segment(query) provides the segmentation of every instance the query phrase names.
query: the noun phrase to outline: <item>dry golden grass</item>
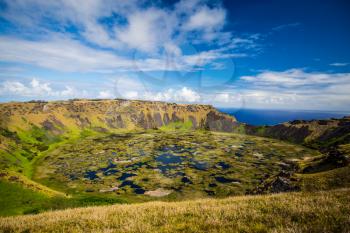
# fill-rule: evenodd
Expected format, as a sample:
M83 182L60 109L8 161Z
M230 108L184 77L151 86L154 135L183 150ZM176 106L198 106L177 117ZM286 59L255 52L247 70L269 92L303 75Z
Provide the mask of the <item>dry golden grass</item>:
M121 232L125 233L130 232L259 232L350 232L350 189L340 189L332 191L311 193L290 193L261 196L246 196L221 199L205 199L193 201L175 202L152 202L140 204L122 205L117 205L102 207L79 208L61 211L49 212L37 215L0 218L0 232Z

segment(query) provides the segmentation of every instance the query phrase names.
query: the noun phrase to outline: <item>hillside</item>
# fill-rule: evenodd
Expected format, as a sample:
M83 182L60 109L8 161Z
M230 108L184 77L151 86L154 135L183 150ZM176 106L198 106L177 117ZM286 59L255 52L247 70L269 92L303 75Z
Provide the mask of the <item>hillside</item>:
M195 232L270 232L301 231L318 232L349 231L345 226L348 220L343 213L349 210L349 200L343 196L349 194L350 176L349 118L320 121L297 121L274 126L257 127L246 125L208 105L186 105L158 102L114 100L72 100L67 101L12 103L0 104L0 216L39 214L34 216L0 218L0 231L9 232L71 231L80 232L112 231L131 232L177 232L189 227ZM52 210L60 210L78 207L89 207L58 212L41 213ZM113 204L128 204L106 207L90 207ZM277 192L290 192L282 195L269 195ZM265 194L254 197L249 194ZM130 218L137 213L138 218ZM325 208L316 208L323 204ZM303 207L296 205L303 202Z
M0 232L121 232L125 233L130 232L224 232L230 233L242 232L350 232L350 226L350 192L348 188L326 192L306 193L292 193L256 196L234 197L222 199L202 199L194 201L165 203L161 202L155 202L139 204L83 208L44 213L38 215L0 218Z
M125 100L92 100L76 99L78 100L45 102L41 101L4 103L0 105L0 127L13 131L28 130L35 126L46 130L55 135L61 134L65 132L88 128L98 131L103 131L119 129L129 130L158 128L173 122L190 122L194 129L198 128L231 132L234 124L236 122L235 118L219 112L211 106L207 105L190 105L160 102Z
M272 126L255 126L245 125L245 129L247 134L256 135L274 138L300 144L319 149L325 149L333 147L337 147L338 145L350 143L350 117L349 116L339 119L317 120L297 120L276 125Z
M90 100L79 99L67 101L55 101L49 102L41 101L0 103L0 159L1 163L0 168L13 170L31 177L33 172L32 166L38 158L51 149L62 144L93 134L132 132L160 128L177 130L186 129L206 129L214 131L223 131L232 132L237 124L235 118L219 112L210 105L188 105L160 102L116 100Z
M297 166L291 169L287 169L283 172L275 176L269 177L253 190L252 193L268 193L276 191L291 191L295 189L306 190L314 189L312 190L322 189L325 187L337 187L348 186L348 182L350 158L350 117L346 117L339 119L317 120L297 120L272 126L253 126L244 124L244 130L246 134L264 137L273 138L280 140L287 141L320 151L323 155L316 157L306 157L303 161L299 161Z

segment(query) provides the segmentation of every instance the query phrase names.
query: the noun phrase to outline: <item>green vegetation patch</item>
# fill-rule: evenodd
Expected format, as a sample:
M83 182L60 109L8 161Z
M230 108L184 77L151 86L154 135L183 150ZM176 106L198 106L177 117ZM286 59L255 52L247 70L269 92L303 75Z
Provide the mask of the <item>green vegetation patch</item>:
M72 195L91 194L103 196L107 194L119 197L126 197L130 201L143 201L152 200L156 197L162 200L174 200L193 199L207 197L220 197L245 194L262 182L266 178L277 174L287 167L292 166L299 158L319 156L318 152L276 140L238 134L222 133L217 133L206 131L167 131L156 130L147 132L92 135L65 143L50 151L36 163L36 167L33 179L51 188Z
M20 183L16 183L10 182L4 180L0 180L0 216L7 216L27 214L35 214L46 211L51 210L64 209L76 207L104 205L120 203L127 203L126 199L119 198L115 196L111 196L91 195L87 194L83 195L77 195L73 197L68 197L56 196L50 197L42 193L23 187Z
M350 187L350 166L346 166L346 167L339 168L327 171L310 174L298 174L298 176L297 176L300 180L299 182L303 191L312 191L327 190L345 187Z
M177 121L179 122L172 122L168 124L161 127L160 126L160 130L165 131L188 131L192 129L193 129L193 125L191 121L187 121L183 122L181 121Z
M12 183L0 180L0 215L3 216L16 215L29 213L33 213L39 208L40 204L49 200L50 199L43 194L39 193L32 190L23 188L20 184L16 183Z

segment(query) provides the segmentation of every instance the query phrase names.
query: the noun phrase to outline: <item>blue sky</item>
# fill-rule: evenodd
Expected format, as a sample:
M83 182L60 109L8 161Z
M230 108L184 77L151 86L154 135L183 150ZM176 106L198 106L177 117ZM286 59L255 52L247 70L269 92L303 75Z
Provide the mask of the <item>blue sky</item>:
M166 1L68 0L45 1L37 0L0 0L0 102L38 99L51 100L77 98L117 98L155 100L183 103L202 103L222 107L285 109L329 110L350 111L350 3L346 1L275 1L271 0L231 1L202 1L196 0Z

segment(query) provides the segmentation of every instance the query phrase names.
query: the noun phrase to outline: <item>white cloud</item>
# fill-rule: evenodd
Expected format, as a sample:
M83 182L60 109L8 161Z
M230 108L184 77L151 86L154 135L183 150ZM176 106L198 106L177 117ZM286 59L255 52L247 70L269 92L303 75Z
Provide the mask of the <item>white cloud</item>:
M11 37L1 36L0 39L0 60L3 61L19 62L62 71L80 71L85 72L102 70L107 69L116 69L118 68L131 69L133 65L133 62L119 57L109 52L96 50L82 45L77 41L59 37L50 39L45 41L28 41Z
M268 71L263 72L255 76L244 76L240 78L242 80L248 83L252 83L256 86L275 87L306 88L309 86L314 87L317 85L327 85L343 83L350 83L350 73L328 73L310 72L306 72L300 69L291 69L282 72Z
M178 57L182 55L182 51L181 50L178 46L171 42L169 42L164 44L164 48L167 53L171 55L175 55L175 57Z
M232 97L231 96L229 93L217 93L219 94L215 95L214 100L214 102L224 103L228 103Z
M146 91L141 93L139 92L138 91L137 96L139 99L157 101L173 102L186 103L197 103L201 102L201 97L200 93L188 87L183 87L181 88L176 90L172 88L167 89L163 91Z
M169 88L159 91L154 90L154 88L151 83L143 82L137 77L129 76L117 76L109 83L111 84L105 87L110 89L104 90L99 92L99 98L113 98L134 99L138 99L154 101L182 102L186 103L195 102L200 102L201 98L200 94L192 89L188 87L182 87L178 89Z
M292 69L280 72L266 71L254 76L248 76L242 77L232 86L221 90L215 89L215 90L196 88L185 86L177 88L165 88L162 90L157 90L149 83L142 82L140 78L125 76L119 76L104 86L98 87L94 90L89 90L89 94L85 91L71 86L67 86L62 88L58 88L47 82L40 81L39 79L33 79L29 82L11 81L5 81L0 84L0 96L6 96L27 97L31 99L52 98L56 99L79 98L117 98L151 100L184 103L195 103L212 104L216 106L275 109L341 110L344 111L350 108L350 94L348 90L350 89L350 73L331 73L309 72L299 69Z
M154 90L146 85L145 83L141 83L138 79L133 77L122 76L116 78L113 82L115 86L112 92L112 86L109 86L109 89L105 88L106 89L99 92L98 98L115 98L132 99L136 99L154 101L176 102L185 103L197 103L201 102L201 94L198 92L188 87L184 86L177 89L169 88L159 91Z
M224 25L225 19L226 14L224 9L220 8L215 8L211 9L205 6L203 6L190 17L188 21L183 27L187 30L200 30L207 31L209 32L214 30L219 29Z
M148 88L147 83L142 83L139 78L133 76L129 76L123 75L122 76L118 75L120 76L115 77L111 83L110 87L113 87L114 93L114 94L117 98L121 98L132 99L142 98L143 97L138 95L141 95L147 92L149 87Z
M241 93L246 104L253 108L270 108L293 109L307 109L330 110L344 110L350 108L350 91L350 73L334 73L306 72L301 69L291 69L281 72L269 71L265 71L254 76L243 76L235 85L242 87Z
M208 51L204 51L196 54L188 55L184 56L184 62L189 65L192 66L204 66L208 64L210 64L214 61L220 59L243 57L247 56L248 55L241 53L222 53L221 51L215 50L210 50Z
M105 99L109 99L114 98L114 96L112 92L107 90L108 91L100 91L98 95L98 98Z
M328 65L338 67L348 66L350 64L348 63L332 63Z
M35 78L34 78L27 84L17 81L6 81L0 84L0 96L6 96L4 95L21 97L46 98L52 98L50 97L59 98L63 98L86 97L87 93L85 90L77 90L73 87L67 86L63 89L54 89L49 83L41 81Z
M192 42L196 44L206 43L210 43L220 45L226 44L230 42L233 38L231 32L226 32L222 30L226 20L226 10L219 6L217 6L210 8L206 5L202 5L195 2L191 5L192 9L187 8L185 12L188 12L188 16L183 18L187 19L181 24L181 30L182 34L191 39Z
M200 94L193 90L189 88L185 87L183 87L183 88L177 91L176 90L174 94L174 98L176 101L185 102L196 102L200 101Z
M136 1L131 0L127 1L102 0L60 0L52 1L30 0L18 0L14 1L10 0L5 0L6 9L0 12L0 16L20 26L27 31L31 31L35 33L39 31L46 34L52 32L52 23L60 30L65 31L66 27L74 26L82 36L83 36L89 41L103 47L117 47L120 45L99 22L99 19L110 16L114 13L121 14L137 7Z
M0 94L4 95L5 93L16 94L26 94L28 92L28 88L25 86L20 82L15 81L11 82L9 81L7 81L3 83L1 88L0 90Z
M192 0L181 0L173 5L164 8L134 0L126 1L104 0L62 0L52 1L30 0L4 0L6 8L0 10L0 16L17 26L18 35L6 36L0 36L0 61L18 64L27 64L59 71L70 72L95 72L109 74L124 71L188 71L201 69L207 65L213 69L220 69L224 68L217 60L247 56L249 52L238 52L234 50L243 48L252 49L257 39L236 37L222 29L226 19L226 10L217 4L209 7L206 1ZM198 50L192 44L203 43L207 44L209 39L212 45L207 49ZM23 34L30 37L23 38ZM186 51L181 50L186 46Z
M128 99L137 99L139 95L137 91L126 91L124 95L125 98Z
M171 41L171 35L175 29L176 23L176 19L173 19L171 15L164 11L159 9L152 8L142 11L138 11L127 16L128 23L127 27L121 30L117 30L116 34L120 41L127 45L131 48L135 48L142 51L149 52L153 52L162 45L164 46L166 42Z
M94 49L80 44L78 41L56 35L56 37L49 38L44 41L31 41L4 36L0 36L0 61L13 62L18 62L55 70L69 72L88 72L111 73L119 71L125 71L129 70L136 71L179 70L190 70L198 66L203 66L213 62L214 60L246 56L245 54L225 53L221 51L215 50L204 51L197 54L187 55L181 55L181 51L174 45L169 44L168 49L172 49L176 56L171 59L165 53L163 57L151 58L145 58L141 57L127 58L119 56L112 52Z
M65 86L65 89L60 91L60 96L66 97L69 96L74 96L76 94L77 90L76 90L73 88L69 86ZM85 90L82 90L81 93L77 92L80 94L78 95L82 95L82 97L86 96L87 94Z
M142 4L145 2L133 0L125 1L103 0L63 0L51 1L29 0L5 0L6 7L0 11L0 16L17 25L19 29L31 34L35 40L41 40L43 35L51 35L59 32L65 34L65 37L81 38L100 47L114 49L119 52L127 48L139 50L143 52L156 52L166 48L170 44L175 45L179 51L182 44L189 44L193 41L214 40L227 43L234 38L231 34L222 30L226 17L226 10L219 5L209 7L205 1L189 0L182 0L172 6L165 8L157 7L153 4ZM192 31L201 31L202 33L192 33ZM109 23L101 23L104 19Z
M297 27L301 26L301 23L297 22L293 23L292 23L280 25L273 28L271 29L274 31L279 31L283 30L287 28Z

